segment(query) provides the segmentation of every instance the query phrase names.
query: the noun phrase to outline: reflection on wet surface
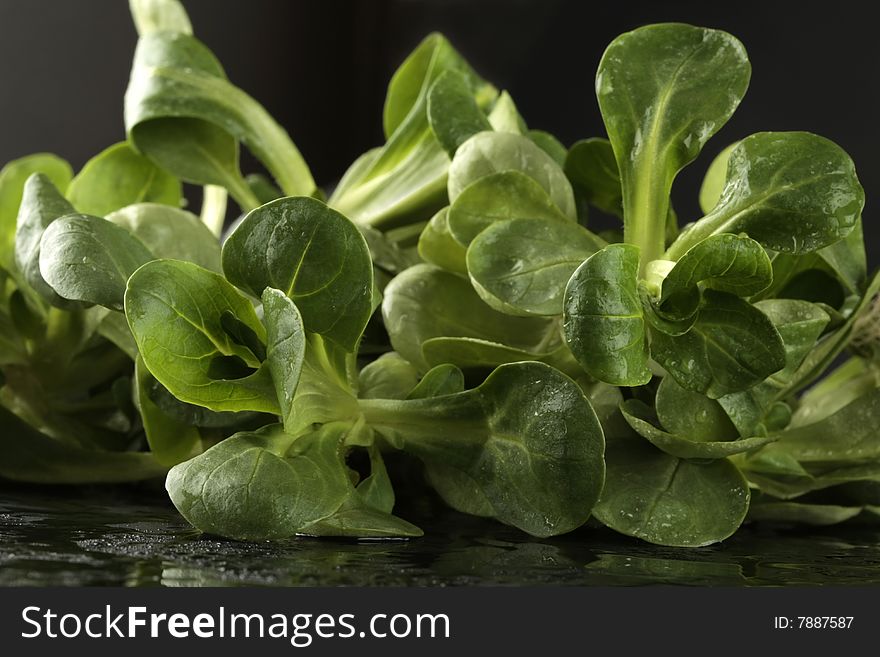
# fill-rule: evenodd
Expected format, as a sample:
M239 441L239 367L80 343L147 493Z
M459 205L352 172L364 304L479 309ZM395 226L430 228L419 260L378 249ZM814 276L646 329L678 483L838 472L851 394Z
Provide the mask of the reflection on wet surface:
M428 530L424 538L411 541L345 542L302 538L273 543L248 544L206 537L191 529L159 492L127 489L80 490L18 487L0 483L0 586L36 585L211 586L243 585L270 586L328 585L333 586L409 585L428 586L479 585L632 585L655 584L707 585L867 585L880 583L880 527L845 526L805 531L747 527L720 546L688 550L652 546L615 535L606 529L586 527L574 533L549 540L537 540L502 525L450 512L432 503L409 510L407 517Z

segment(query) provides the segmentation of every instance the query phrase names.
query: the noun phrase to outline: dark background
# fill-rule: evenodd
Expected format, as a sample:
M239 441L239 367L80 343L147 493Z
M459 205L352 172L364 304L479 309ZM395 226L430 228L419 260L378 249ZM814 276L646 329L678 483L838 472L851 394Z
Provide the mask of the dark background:
M604 134L593 90L595 68L605 47L617 34L648 22L681 21L728 30L744 42L754 68L749 92L733 119L707 144L702 156L679 176L673 198L682 220L697 218L696 193L706 165L726 144L758 130L809 130L833 139L853 156L868 198L865 225L870 263L880 264L880 230L871 221L874 199L880 198L880 142L875 122L880 115L880 45L871 2L742 2L618 0L600 2L552 0L186 0L196 34L219 56L231 80L257 98L289 131L321 184L331 184L358 154L381 142L381 109L388 80L399 62L430 30L442 30L485 77L511 93L530 126L553 131L566 145L579 138ZM122 100L136 37L125 0L0 0L0 163L40 149L57 152L78 167L93 154L123 137ZM256 167L245 158L245 173Z

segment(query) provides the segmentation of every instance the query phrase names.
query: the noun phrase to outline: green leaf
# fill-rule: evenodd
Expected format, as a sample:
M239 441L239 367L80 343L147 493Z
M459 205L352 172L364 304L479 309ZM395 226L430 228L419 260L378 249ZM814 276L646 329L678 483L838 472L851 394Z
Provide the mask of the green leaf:
M664 377L658 387L656 395L656 411L661 425L673 434L685 436L691 440L701 442L734 440L739 437L739 433L717 400L710 399L705 396L682 387L671 377Z
M639 439L621 438L609 441L606 456L607 468L606 482L600 499L593 512L596 518L615 531L656 544L677 547L699 547L719 542L731 536L740 526L747 513L750 495L748 485L743 476L728 459L720 459L701 463L672 456Z
M764 453L783 453L794 458L802 465L826 469L870 463L880 461L880 438L877 433L875 419L880 411L880 389L873 389L834 413L815 423L790 429L777 434L778 442L765 448Z
M476 133L492 129L488 120L477 104L467 79L455 69L449 69L440 74L430 87L427 98L427 118L432 131L444 150L452 157L459 146Z
M700 301L700 286L745 297L759 293L772 283L772 269L770 259L759 243L747 237L729 234L721 234L709 237L690 248L677 262L663 281L658 310L663 314L677 318L689 317L695 313Z
M705 142L726 123L741 101L749 82L750 67L743 44L726 32L681 24L667 23L642 27L617 37L604 52L596 77L596 91L600 108L620 172L623 201L625 242L640 246L643 264L660 257L665 247L664 238L671 186L678 172L696 158Z
M702 182L699 193L699 202L700 208L704 214L709 214L716 205L722 194L725 184L730 154L739 142L734 142L722 150L712 161Z
M793 471L785 472L781 467L779 472L773 471L768 474L768 464L779 464L787 457L797 464L796 460L786 453L778 450L768 451L769 446L753 455L749 455L742 463L750 481L763 492L781 499L795 499L812 492L826 490L846 484L874 481L880 476L880 463L874 462L844 466L832 469L820 469L815 475L804 471L798 473ZM771 446L777 446L779 441Z
M192 27L188 16L182 5L176 0L129 0L129 7L139 35L155 32L170 31L192 34Z
M623 201L619 171L611 144L607 139L591 138L576 142L569 150L565 160L564 170L572 184L575 194L594 207L619 218L623 218Z
M219 275L189 263L171 260L153 260L137 270L129 280L125 296L126 316L145 364L156 379L182 401L218 411L238 411L247 410L279 414L279 408L268 367L263 366L248 346L237 343L225 328L223 318L230 315L242 322L265 344L266 333L251 303Z
M306 338L302 319L296 305L279 290L268 287L262 293L263 317L267 338L266 359L274 384L284 426L293 429L294 396L299 382L306 350Z
M17 227L15 235L15 263L23 278L31 288L52 305L67 309L73 309L81 305L61 298L43 278L40 272L40 244L44 232L52 222L62 216L76 212L73 207L63 197L48 178L39 172L30 176L25 184L17 220Z
M181 204L181 181L158 167L145 157L138 154L127 142L113 145L88 161L72 181L67 191L67 198L81 213L102 217L125 206L137 203L152 202L177 207Z
M338 434L327 431L312 434L296 439L284 433L280 425L270 425L253 432L241 432L219 443L201 455L175 467L169 472L166 487L175 506L190 523L204 532L242 540L262 540L288 538L310 523L333 513L346 499L351 485L340 463L341 443Z
M448 218L449 207L445 207L436 213L421 232L418 243L418 255L426 262L458 274L467 275L466 248L454 238L449 227Z
M843 297L862 294L866 284L867 269L862 223L860 219L847 237L828 246L811 253L800 255L777 253L772 254L773 274L773 284L761 294L761 298L785 297L790 298L802 298L808 301L829 303L835 309L842 305Z
M441 364L434 367L425 374L419 382L407 395L406 399L421 399L448 395L463 392L465 388L464 375L459 368L451 364Z
M706 460L719 459L756 449L776 440L772 437L754 437L726 440L719 435L706 440L702 437L691 433L677 434L666 432L656 426L656 419L651 408L639 400L631 399L621 403L621 410L626 421L633 430L664 452L678 458Z
M384 322L394 349L421 371L427 371L431 365L422 353L423 345L433 338L468 338L492 342L522 351L540 353L554 331L553 322L540 318L527 318L513 317L495 311L483 302L466 279L433 266L423 264L414 266L398 275L386 288L382 306ZM459 361L440 361L462 365Z
M584 523L602 487L604 472L602 431L594 412L576 384L553 368L539 363L520 363L498 367L479 388L445 396L402 401L374 400L361 402L368 423L397 437L395 443L427 464L430 479L446 502L465 512L477 510L538 537L568 532Z
M63 194L73 177L72 169L67 162L54 155L46 153L38 153L14 160L6 164L0 171L0 265L9 272L14 271L15 256L14 251L17 218L26 182L33 173L40 173Z
M681 386L714 399L724 395L745 390L759 383L785 366L785 349L780 335L768 317L746 301L728 293L706 289L697 320L687 333L677 336L667 335L659 331L652 331L651 354Z
M814 526L827 526L837 524L855 517L863 510L861 506L851 507L836 505L773 501L762 501L757 504L753 503L750 507L748 516L749 520L759 522L768 522L784 524L802 524Z
M476 134L459 147L449 168L448 193L450 201L454 202L467 187L479 179L492 174L507 171L519 171L538 183L563 215L573 220L577 217L572 189L561 167L543 150L527 137L511 133L486 131Z
M497 98L488 116L489 123L491 124L491 129L500 132L505 132L523 135L528 131L526 124L519 112L510 94L506 91L502 91Z
M304 527L300 533L321 536L370 537L375 538L390 537L395 538L418 537L423 535L422 531L413 525L391 514L395 501L394 492L382 457L378 449L370 446L369 453L371 470L369 475L359 483L340 508L330 516Z
M393 515L376 510L365 504L361 503L353 498L349 498L349 503L338 510L331 516L305 526L299 533L304 535L328 537L372 538L376 539L387 538L415 538L423 536L423 531L414 525Z
M467 247L481 232L494 223L520 218L543 219L553 221L566 219L544 188L535 180L524 173L512 170L488 174L476 180L463 189L451 205L448 212L448 224L450 232L457 242Z
M140 415L151 452L159 463L170 467L191 458L200 446L201 437L197 428L165 413L150 397L149 392L156 383L143 362L139 355L135 361L135 404Z
M717 204L709 214L686 230L668 251L669 258L676 259L691 246L714 233L745 233L768 248L788 254L802 254L826 247L846 237L855 227L864 205L864 192L858 180L852 160L839 146L824 138L805 132L766 132L755 134L739 142L730 154L725 187Z
M358 376L358 389L359 397L365 399L405 399L410 392L417 386L419 380L418 373L415 367L395 352L387 352L361 369Z
M127 280L141 265L155 259L145 245L124 228L102 218L83 214L72 214L60 218L49 225L44 232L40 244L39 266L43 278L62 298L89 304L96 304L114 310L122 311Z
M58 441L37 430L0 404L0 477L16 481L45 484L73 484L116 483L144 480L162 476L166 470L151 454L142 452L118 452L99 449L89 449Z
M604 247L606 243L576 223L538 219L514 219L490 225L473 240L467 250L467 268L474 287L484 301L498 311L516 315L561 315L563 310L563 297L566 284L573 273L587 258Z
M551 157L556 164L560 167L564 167L567 154L567 148L552 134L546 131L540 130L528 130L526 136L530 139L540 148Z
M760 426L765 420L774 404L788 396L788 389L799 367L815 346L829 319L828 315L814 304L798 300L778 299L758 302L755 307L766 315L775 326L783 342L785 350L785 367L750 389L721 397L718 401L737 427L742 435L753 435L761 431Z
M792 394L806 387L812 383L831 365L834 360L851 341L872 340L873 331L867 328L867 335L854 334L858 323L865 322L870 328L874 299L880 290L880 272L876 272L855 308L852 310L844 324L822 338L807 355L795 373L787 389L788 394Z
M300 197L279 199L250 212L225 242L222 255L224 273L230 282L258 298L266 287L278 288L293 300L301 313L306 330L323 335L349 351L353 351L372 313L373 270L367 245L359 230L344 216L315 199Z
M196 215L181 209L153 203L140 203L125 207L106 216L107 220L126 229L143 243L155 257L187 261L214 271L220 271L220 245L218 240Z
M639 256L638 248L627 244L612 244L592 255L575 271L565 288L563 326L566 342L581 366L593 377L603 382L624 386L645 385L651 379L651 373L647 366L648 358L645 321L637 287Z
M305 161L288 135L255 100L229 82L213 54L197 39L181 32L157 31L143 34L139 40L125 97L125 125L130 139L137 149L173 175L190 182L225 186L244 209L259 204L242 178L238 165L238 141L242 142L268 169L287 195L312 195L317 189Z
M527 361L538 361L555 363L555 358L564 347L555 338L545 344L540 344L527 348L514 347L491 340L466 337L433 337L422 342L422 355L428 367L435 367L442 364L451 363L463 369L491 369L499 365Z
M355 388L353 354L348 353L341 347L317 334L306 332L307 344L301 373L289 418L296 420L296 425L287 429L293 436L312 429L312 425L338 421L356 422L360 416Z
M352 164L334 191L328 203L360 224L373 226L384 230L422 220L446 204L446 186L449 158L430 128L427 115L428 91L435 80L446 71L455 71L464 77L478 106L484 109L496 96L495 88L482 80L442 35L435 33L425 38L394 74L388 90L383 119L387 142L383 147L367 152Z
M871 363L857 356L852 356L821 379L818 383L807 390L799 399L797 409L793 414L790 427L812 424L824 418L877 387L877 376Z

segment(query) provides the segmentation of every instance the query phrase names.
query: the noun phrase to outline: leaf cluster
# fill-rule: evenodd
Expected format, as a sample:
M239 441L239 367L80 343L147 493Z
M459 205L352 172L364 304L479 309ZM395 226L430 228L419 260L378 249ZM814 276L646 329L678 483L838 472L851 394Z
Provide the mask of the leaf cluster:
M11 162L0 173L0 477L47 483L121 482L164 476L170 498L189 523L206 532L243 540L279 539L297 534L378 538L419 536L423 530L395 514L394 454L404 454L448 506L544 537L572 531L592 518L615 530L656 544L693 547L727 539L745 519L823 524L879 514L880 443L873 428L880 406L877 371L878 278L868 279L861 225L864 194L849 156L829 140L806 132L757 132L724 149L709 167L699 198L703 216L682 225L669 200L674 180L732 115L747 90L751 67L742 44L726 32L679 24L650 25L615 38L600 61L595 87L607 134L565 146L547 132L529 128L510 95L484 80L441 34L430 34L404 61L389 83L383 116L385 143L358 157L329 194L317 186L290 136L257 101L231 82L176 0L130 0L139 38L125 101L126 140L93 157L77 174L57 156L39 153ZM199 216L185 209L184 183L204 186ZM591 231L595 211L618 217L621 230ZM244 146L266 170L245 176L238 163ZM242 214L224 233L227 195Z

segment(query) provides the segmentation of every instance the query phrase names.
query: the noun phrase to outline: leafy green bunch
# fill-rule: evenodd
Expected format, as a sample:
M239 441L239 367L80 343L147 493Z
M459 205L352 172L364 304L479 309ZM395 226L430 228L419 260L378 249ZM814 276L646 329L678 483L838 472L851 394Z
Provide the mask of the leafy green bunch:
M680 229L669 199L674 178L731 115L748 85L749 65L742 44L724 32L674 24L644 27L615 39L600 63L596 89L609 137L565 146L546 132L529 129L511 97L482 79L441 35L429 35L390 80L383 116L386 143L355 160L328 197L318 188L292 139L257 102L230 82L176 0L130 0L139 37L125 102L126 140L97 155L76 174L58 157L41 153L9 163L0 174L0 477L52 483L119 482L164 476L171 499L186 519L205 532L256 541L294 536L410 537L422 530L396 515L389 455L401 452L449 506L545 537L573 530L592 517L620 532L660 544L694 546L725 539L745 518L830 523L877 512L880 444L870 430L879 398L875 364L877 279L868 284L860 219L864 196L849 158L833 143L809 133L758 133L724 150L709 168L699 199L706 216ZM594 209L621 218L623 228L594 233L588 227ZM200 216L184 210L183 182L204 187ZM244 145L270 174L243 175L238 163ZM240 219L224 234L227 195L242 209ZM848 346L851 356L822 380Z
M73 180L69 166L52 156L37 155L11 163L3 172L4 225L12 235L5 260L4 351L4 448L3 477L50 482L125 481L168 473L166 485L174 504L197 527L223 536L255 540L303 534L368 537L420 536L422 530L391 514L396 496L383 460L389 451L404 451L420 461L431 484L453 508L504 521L540 537L570 531L586 521L604 480L604 435L595 414L575 381L543 363L511 363L466 391L461 369L446 364L423 374L393 353L376 359L377 344L364 334L381 298L381 285L410 256L373 226L408 209L431 208L444 193L449 157L428 125L428 91L444 71L465 86L467 65L442 37L433 34L410 57L392 81L386 112L389 142L369 168L359 159L329 201L361 220L357 225L323 201L291 140L252 99L230 84L208 49L192 36L188 19L178 2L131 2L140 37L126 99L127 140L92 159ZM244 177L237 168L240 144L253 151L275 180ZM202 218L182 210L181 181L205 185ZM221 246L219 236L227 191L246 213ZM470 81L465 90L476 105L489 86Z
M423 370L444 361L469 369L487 369L522 360L544 361L579 381L602 419L608 447L606 484L592 515L612 529L659 544L693 546L719 541L733 533L750 510L754 518L824 524L875 511L880 444L868 419L877 399L874 358L858 354L799 399L798 394L823 376L850 342L870 344L870 303L880 283L868 283L861 223L864 195L849 156L827 139L805 132L757 133L729 146L710 165L699 198L705 216L680 228L669 199L674 179L733 114L747 88L751 69L742 44L724 31L661 23L623 34L608 47L599 66L595 88L609 137L576 142L563 157L534 145L517 122L459 137L447 178L449 205L433 217L419 239L419 252L425 262L402 272L387 288L382 312L394 349ZM623 229L592 233L587 227L591 208L620 219Z

